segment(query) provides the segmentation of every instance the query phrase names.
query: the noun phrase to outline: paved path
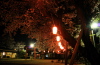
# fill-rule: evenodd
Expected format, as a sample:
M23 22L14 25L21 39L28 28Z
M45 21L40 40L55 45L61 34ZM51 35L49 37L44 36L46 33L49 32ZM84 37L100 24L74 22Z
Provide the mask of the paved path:
M64 65L66 64L59 62L58 64L56 59L55 61L54 59L54 63L53 61L52 63L50 59L32 59L34 60L26 59L28 60L24 59L2 59L4 60L0 60L0 65ZM73 64L76 65L86 65L84 64ZM69 65L69 64L68 63L68 65Z

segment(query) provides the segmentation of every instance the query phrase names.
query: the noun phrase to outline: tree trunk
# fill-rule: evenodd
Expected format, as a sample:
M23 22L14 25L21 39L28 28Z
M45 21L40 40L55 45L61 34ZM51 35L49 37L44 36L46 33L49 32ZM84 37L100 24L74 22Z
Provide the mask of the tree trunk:
M65 25L64 27L64 23L62 23L62 17L58 17L54 15L52 16L54 21L54 25L56 25L58 29L61 33L60 34L69 44L71 46L74 48L76 43L76 39L75 41L74 37L71 36L67 31Z
M77 42L75 46L73 54L70 61L69 65L73 65L76 54L77 54L78 48L80 44L82 36L83 30L81 30L81 31L78 38Z
M89 29L87 29L85 23L84 22L85 20L83 15L82 14L81 10L80 9L76 10L78 11L78 17L80 17L81 21L84 21L82 22L83 28L83 34L82 39L85 45L85 47L84 48L80 47L79 46L79 51L84 57L88 59L88 60L91 64L92 65L100 65L100 59L99 54L98 54L96 49L94 47L91 41L90 40L89 33ZM62 22L62 18L59 18L55 16L53 16L54 22L56 26L57 26L61 33L61 34L66 41L70 43L68 44L71 45L74 49L76 42L76 41L67 31L65 27Z
M100 59L99 55L97 51L90 40L89 34L89 30L86 26L86 20L84 15L83 14L82 9L78 6L76 6L78 18L81 20L83 30L83 34L82 39L85 45L85 47L84 48L80 46L79 47L79 51L84 57L88 59L88 60L91 64L92 65L100 65ZM69 44L70 45L74 48L76 43L76 40L67 32L66 28L62 22L62 15L60 15L60 17L55 16L57 15L52 15L53 21L54 19L54 24L57 26L61 33L61 37L62 35L63 37Z
M96 49L93 45L89 38L90 38L88 33L90 32L88 31L85 33L83 33L82 39L85 45L84 52L83 53L81 52L89 61L91 64L92 65L100 65L100 57Z
M83 30L83 34L82 39L85 45L84 51L83 53L80 49L80 51L83 55L84 56L88 59L91 64L92 65L100 65L100 57L96 49L93 45L90 39L90 38L89 34L90 35L89 31L90 32L88 27L87 29L86 22L87 22L84 14L83 15L83 11L80 6L79 8L79 5L76 5L77 13L78 17L81 21Z

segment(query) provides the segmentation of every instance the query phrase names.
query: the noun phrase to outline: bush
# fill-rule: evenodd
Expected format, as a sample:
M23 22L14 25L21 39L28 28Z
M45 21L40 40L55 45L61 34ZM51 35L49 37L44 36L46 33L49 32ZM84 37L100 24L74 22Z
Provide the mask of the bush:
M21 51L20 50L17 54L17 58L21 58L21 59L25 58L24 54L25 56L25 52Z

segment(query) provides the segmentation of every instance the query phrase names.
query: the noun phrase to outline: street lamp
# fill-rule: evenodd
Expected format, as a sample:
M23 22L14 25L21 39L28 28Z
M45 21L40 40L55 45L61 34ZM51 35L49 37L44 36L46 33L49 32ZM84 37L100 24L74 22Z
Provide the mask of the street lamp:
M95 48L95 44L94 35L93 29L95 29L99 27L100 25L99 23L95 23L95 22L91 24L91 27L92 31L91 29L92 37L92 38L94 46Z
M35 45L31 43L30 46L30 48L33 48L34 46Z
M92 29L94 29L98 27L98 23L92 23L91 26Z
M36 59L36 49L33 42L32 44L31 42L30 47L33 48L34 54L34 59Z

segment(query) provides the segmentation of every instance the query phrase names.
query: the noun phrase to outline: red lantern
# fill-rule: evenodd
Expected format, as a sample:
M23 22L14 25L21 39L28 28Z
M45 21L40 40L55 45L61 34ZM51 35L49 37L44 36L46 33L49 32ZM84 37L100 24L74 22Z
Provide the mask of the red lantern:
M57 36L56 39L58 41L60 41L60 36Z
M60 49L64 49L64 48L61 44L61 42L58 42L58 47L59 45Z
M58 46L61 46L61 42L58 42Z
M60 46L60 49L64 49L64 47L62 46Z
M55 25L53 28L53 34L57 34L57 27Z

